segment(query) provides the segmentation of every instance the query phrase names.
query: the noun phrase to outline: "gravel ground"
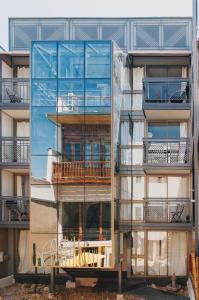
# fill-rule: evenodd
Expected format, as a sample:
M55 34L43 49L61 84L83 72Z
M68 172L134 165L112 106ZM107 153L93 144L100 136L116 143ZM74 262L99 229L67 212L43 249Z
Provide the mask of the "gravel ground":
M11 286L0 290L0 300L44 300L48 299L57 300L116 300L116 294L107 292L92 292L92 288L79 288L74 290L72 289L67 289L63 286L56 286L54 294L50 293L48 287L43 285L27 284L14 284ZM138 296L128 295L124 295L124 300L146 300Z

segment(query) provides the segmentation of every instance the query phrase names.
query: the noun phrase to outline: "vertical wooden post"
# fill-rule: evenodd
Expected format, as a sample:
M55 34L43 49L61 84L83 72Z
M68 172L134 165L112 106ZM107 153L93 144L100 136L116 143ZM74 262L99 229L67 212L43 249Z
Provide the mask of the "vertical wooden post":
M82 222L82 205L80 202L79 207L79 240L81 241L83 237Z
M51 268L50 277L50 291L53 292L55 287L55 268Z
M103 240L103 233L102 229L103 223L102 225L103 219L103 215L102 217L103 213L102 206L102 202L100 202L100 222L99 235L99 239L100 241Z

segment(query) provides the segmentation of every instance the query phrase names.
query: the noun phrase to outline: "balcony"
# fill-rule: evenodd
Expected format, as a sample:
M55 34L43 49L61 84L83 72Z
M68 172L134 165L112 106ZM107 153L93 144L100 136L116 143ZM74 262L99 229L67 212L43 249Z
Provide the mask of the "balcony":
M0 202L0 226L3 227L17 227L19 228L24 227L28 227L29 219L29 201L28 197L5 196L2 196Z
M3 108L12 109L27 109L29 108L30 100L30 88L29 79L23 78L2 78L4 79L0 79L0 103Z
M24 168L28 168L29 166L30 147L30 143L29 138L25 137L2 137L1 140L1 166L7 167L11 167L9 166L20 168L18 167Z
M75 161L71 162L64 162L60 163L54 162L53 165L52 182L55 183L65 184L82 183L97 183L110 184L111 182L111 162L109 161Z
M156 119L160 120L175 119L181 120L182 119L187 119L190 117L191 103L191 88L190 84L189 79L185 78L145 78L143 82L144 91L143 100L143 109L147 119Z
M155 173L161 172L164 173L170 172L171 173L189 173L191 167L192 145L190 139L186 138L182 138L180 139L144 139L143 142L144 147L143 152L144 150L143 157L143 166L146 172Z
M169 198L165 199L161 198L147 198L144 204L144 222L147 223L166 223L172 225L170 226L179 224L178 226L185 224L190 225L191 225L191 204L190 200L186 198L180 199Z

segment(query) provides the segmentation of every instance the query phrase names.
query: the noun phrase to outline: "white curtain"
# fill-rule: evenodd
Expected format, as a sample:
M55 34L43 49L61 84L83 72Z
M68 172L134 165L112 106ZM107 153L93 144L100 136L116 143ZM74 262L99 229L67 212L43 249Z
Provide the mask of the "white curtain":
M129 176L127 177L122 177L121 180L121 199L124 200L131 200L131 177Z
M17 67L17 78L30 78L30 73L29 75L30 70L29 67Z
M181 122L180 125L180 137L182 138L186 138L187 136L187 123L185 122Z
M143 200L145 194L144 192L145 188L144 181L144 177L142 176L136 176L134 177L133 178L133 199L136 200Z
M165 232L148 232L148 275L167 275L167 233Z
M133 68L133 90L143 90L143 82L142 82L144 75L144 67L136 67L138 68Z
M22 189L22 177L21 176L17 176L17 196L20 196L18 197L23 196Z
M17 137L29 137L30 135L29 122L27 121L18 121L17 124Z
M143 150L142 148L138 148L136 149L122 149L121 152L121 163L125 165L142 165L143 161Z
M121 110L127 110L132 111L130 110L137 111L142 110L142 94L132 94L134 95L128 94L124 94L122 100L122 106Z
M126 221L131 221L131 204L126 204L122 203L120 207L120 216L121 220Z
M144 177L142 176L136 176L132 177L128 176L123 176L125 177L121 177L121 199L124 200L131 200L131 198L134 200L142 200L144 197ZM133 181L133 195L131 195L131 191L132 179Z
M135 221L142 221L143 219L143 204L141 203L133 203L132 208L132 219Z
M188 178L189 177L181 176L170 176L172 177L168 177L168 197L171 198L180 198L180 197L184 198L188 197L189 193Z
M142 110L142 94L133 94L133 110L137 111L138 110Z
M167 178L165 177L150 176L148 180L148 197L151 198L159 198L167 197Z
M22 162L26 162L28 161L29 149L28 141L17 141L17 161ZM30 135L29 126L29 122L27 121L18 121L17 124L17 137L29 137Z
M33 273L34 271L34 269L30 267L30 263L29 242L30 244L29 237L29 231L27 230L20 230L19 236L18 251L19 259L18 272L21 273Z
M126 122L122 122L121 125L121 145L131 145L132 141L132 138L130 134L129 123L127 120Z
M132 110L131 95L132 94L124 94L122 97L122 103L121 110Z
M142 145L143 141L144 133L144 122L142 121L136 121L132 123L134 124L129 124L131 123L127 121L121 123L121 145L131 145L133 141L133 145ZM131 130L129 126L133 126ZM131 133L132 131L133 136L132 138Z
M176 276L186 276L187 274L187 236L185 232L169 232L168 235L168 275L171 276L174 272Z
M182 78L187 78L187 67L182 67Z

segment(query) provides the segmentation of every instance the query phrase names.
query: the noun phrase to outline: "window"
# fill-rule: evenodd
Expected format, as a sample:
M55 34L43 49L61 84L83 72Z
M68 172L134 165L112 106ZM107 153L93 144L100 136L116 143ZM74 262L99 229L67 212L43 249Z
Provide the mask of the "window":
M72 156L71 145L72 144L66 144L66 159L67 161L71 161Z
M147 66L146 69L146 76L149 77L176 77L181 78L182 76L182 67L174 66L161 66L163 67L157 66Z
M111 149L111 145L107 143L105 143L104 146L104 160L106 161L110 161L111 159L111 154L110 156L111 152L110 154Z
M149 123L148 126L148 137L151 138L161 138L159 139L166 138L179 138L181 137L180 132L180 123Z
M91 144L85 144L85 160L87 161L91 160Z
M148 198L187 198L189 195L189 181L188 177L184 176L166 176L162 177L158 176L149 176L148 181Z
M81 159L81 146L82 145L78 144L73 145L75 146L75 161L80 161Z
M100 144L93 144L93 160L95 161L99 161L100 159Z

